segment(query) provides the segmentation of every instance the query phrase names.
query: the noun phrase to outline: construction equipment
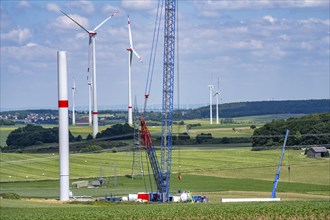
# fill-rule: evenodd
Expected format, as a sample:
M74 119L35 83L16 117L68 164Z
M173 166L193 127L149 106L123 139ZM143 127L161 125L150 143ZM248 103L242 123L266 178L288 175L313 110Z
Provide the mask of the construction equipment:
M160 163L159 163L152 141L151 136L144 119L140 116L140 123L141 127L140 136L141 143L145 148L148 156L159 195L159 201L163 202L167 202L171 201L169 192L170 190L170 177L172 161L172 131L173 109L173 100L174 78L174 63L175 41L175 29L176 7L176 0L165 0L164 45L163 74L163 88L162 111L162 131L161 142Z
M173 109L173 100L174 78L174 62L175 42L176 0L165 0L165 11L164 44L164 49L163 72L163 92L162 115L162 126L161 149L161 169L163 180L161 184L163 194L162 196L163 202L167 201L169 200L170 182L170 177L172 161L172 131Z
M276 198L276 192L279 179L280 175L280 172L281 168L284 155L287 139L289 134L289 130L287 128L286 133L282 149L282 154L281 152L280 160L277 171L275 176L273 188L272 193L272 198Z

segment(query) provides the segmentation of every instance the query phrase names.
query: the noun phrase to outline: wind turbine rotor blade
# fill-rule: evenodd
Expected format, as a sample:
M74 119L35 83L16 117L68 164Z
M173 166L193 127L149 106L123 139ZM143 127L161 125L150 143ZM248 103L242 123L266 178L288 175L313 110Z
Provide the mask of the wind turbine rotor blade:
M80 27L88 33L89 33L89 31L76 21L67 14L61 10L59 11L62 13L70 19Z
M91 36L89 36L89 40L88 51L88 61L87 76L87 80L89 80L90 67L91 59L91 57L92 45L93 47L92 42Z
M117 11L115 11L112 15L107 18L96 27L94 28L93 32L94 32L99 28L106 22L116 14L119 12Z
M130 59L129 63L130 61L129 65L131 66L132 62L132 57L133 55L131 50L129 51L130 55Z
M130 47L133 48L133 45L131 32L130 23L130 19L128 15L128 27L129 35Z
M134 53L139 60L141 63L142 61L142 59L138 54L133 48L131 48Z

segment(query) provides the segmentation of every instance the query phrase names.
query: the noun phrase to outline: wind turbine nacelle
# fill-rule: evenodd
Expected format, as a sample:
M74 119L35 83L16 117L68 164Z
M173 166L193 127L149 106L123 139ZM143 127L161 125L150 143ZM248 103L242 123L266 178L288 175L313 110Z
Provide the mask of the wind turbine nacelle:
M89 31L89 36L91 36L91 37L96 35L97 33L93 31Z

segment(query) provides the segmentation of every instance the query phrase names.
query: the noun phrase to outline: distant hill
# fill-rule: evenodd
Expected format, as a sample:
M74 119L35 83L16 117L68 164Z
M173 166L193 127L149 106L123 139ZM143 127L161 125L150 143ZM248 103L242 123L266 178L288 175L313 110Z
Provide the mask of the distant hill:
M219 114L221 118L230 118L248 116L282 114L314 114L330 112L330 99L321 99L319 100L299 100L277 101L264 101L246 102L228 103L219 105ZM14 111L0 112L0 119L8 118L9 119L25 119L30 114L38 114L38 118L42 117L44 118L51 115L57 117L58 113L58 110L44 110L24 110ZM209 106L199 108L186 110L175 110L173 114L174 120L183 120L192 119L209 118ZM98 112L101 114L111 113L117 116L112 119L120 119L124 121L126 120L126 111L103 110ZM146 117L150 120L157 121L161 121L161 112L148 112ZM213 106L213 115L215 116L216 109L214 104ZM13 118L14 115L18 117Z
M330 143L330 137L329 133L330 129L330 113L317 114L313 114L305 116L298 118L290 118L286 120L275 120L268 123L259 128L254 130L254 133L252 137L252 147L267 146L279 146L283 144L285 131L288 129L290 130L290 136L288 137L287 144L289 146L298 145L325 145Z
M238 117L259 115L280 114L310 114L330 112L330 99L322 99L320 100L299 100L277 101L267 101L245 102L231 103L223 104L219 105L219 114L221 118L229 118ZM209 118L209 106L199 108L186 111L182 119L206 118ZM213 104L213 115L215 115L216 110Z

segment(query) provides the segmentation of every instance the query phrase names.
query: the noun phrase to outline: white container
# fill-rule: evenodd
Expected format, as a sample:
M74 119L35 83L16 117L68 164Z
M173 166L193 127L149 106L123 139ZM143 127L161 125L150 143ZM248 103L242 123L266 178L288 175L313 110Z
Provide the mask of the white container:
M136 194L129 194L128 196L128 200L131 201L136 201L138 199L138 195Z
M181 201L180 196L173 196L173 202L180 202Z

